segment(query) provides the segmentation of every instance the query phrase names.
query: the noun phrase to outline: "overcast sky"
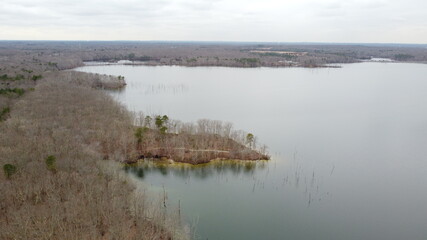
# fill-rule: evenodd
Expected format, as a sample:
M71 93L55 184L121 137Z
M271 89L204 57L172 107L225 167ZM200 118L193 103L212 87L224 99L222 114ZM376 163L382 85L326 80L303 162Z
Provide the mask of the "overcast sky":
M295 42L334 42L397 43L427 43L427 0L254 0L71 0L0 0L0 40L163 40L230 41Z

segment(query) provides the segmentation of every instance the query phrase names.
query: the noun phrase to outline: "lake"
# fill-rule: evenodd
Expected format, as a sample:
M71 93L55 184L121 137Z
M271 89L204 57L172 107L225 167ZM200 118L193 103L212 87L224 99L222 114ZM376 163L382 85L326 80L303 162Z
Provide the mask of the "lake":
M181 165L170 167L160 166L147 162L129 172L132 177L155 190L167 191L167 205L173 207L180 205L182 216L188 224L196 224L196 239L323 239L327 240L396 239L427 240L427 64L382 63L367 62L343 65L339 68L306 69L302 68L244 68L160 66L156 67L115 65L103 66L87 66L76 69L80 71L124 76L128 84L124 90L110 93L132 111L142 111L149 114L166 114L171 118L193 122L203 118L232 122L235 129L241 129L258 136L258 141L268 146L273 159L267 162L238 163L225 161L196 167Z

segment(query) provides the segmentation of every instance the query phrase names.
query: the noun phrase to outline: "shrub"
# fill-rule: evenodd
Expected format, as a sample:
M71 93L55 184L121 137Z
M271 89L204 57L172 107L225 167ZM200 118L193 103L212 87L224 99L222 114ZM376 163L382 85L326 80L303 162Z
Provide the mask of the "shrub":
M5 120L7 115L10 111L10 108L8 107L3 108L0 112L0 121L1 121Z
M3 167L4 173L7 179L10 179L11 176L16 173L17 169L16 166L15 166L11 164L5 164Z
M34 81L35 81L39 80L43 78L42 75L33 75L31 79Z
M11 76L8 75L8 74L4 74L0 76L0 80L5 81L16 81L23 80L25 79L24 75L20 74L16 75L15 77Z
M11 94L15 93L16 94L19 96L22 96L25 92L25 90L21 88L7 88L3 89L0 89L0 94L8 95Z
M167 127L163 126L159 129L159 130L161 134L166 134L167 130Z
M56 157L52 155L49 155L45 160L46 165L48 170L53 171L51 172L56 172Z
M134 135L136 138L138 143L140 143L144 140L143 139L145 133L148 129L148 127L138 127L135 132Z
M151 126L152 118L150 116L146 116L145 119L144 126L147 126L145 127L149 126L148 127Z
M246 142L249 146L251 149L254 142L254 135L252 133L248 133L246 136Z
M166 133L167 129L167 127L163 125L169 121L169 119L167 115L162 115L164 116L157 115L159 116L156 116L155 120L155 124L161 133Z
M163 124L162 117L160 116L156 116L155 121L155 123L156 127L160 129L161 128Z
M0 76L0 80L6 81L12 79L6 74L4 74Z

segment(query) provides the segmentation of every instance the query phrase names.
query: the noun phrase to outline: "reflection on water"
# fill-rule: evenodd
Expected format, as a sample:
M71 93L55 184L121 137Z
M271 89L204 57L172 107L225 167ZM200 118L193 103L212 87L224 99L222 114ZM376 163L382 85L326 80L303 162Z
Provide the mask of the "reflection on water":
M111 94L120 96L122 94L126 94L126 91L133 91L128 89L131 88L137 88L138 90L139 91L132 93L135 94L149 95L166 94L170 94L174 95L179 94L183 94L189 90L188 86L183 84L170 85L162 84L147 84L135 83L132 83L128 84L127 88L108 90Z
M170 162L166 160L144 160L132 165L126 165L122 168L128 173L140 180L154 181L152 179L159 179L161 183L155 185L164 187L167 179L172 180L176 185L181 183L188 185L199 184L205 182L213 182L219 184L230 184L229 179L233 181L241 180L241 187L245 187L248 192L281 191L286 191L291 187L301 194L302 199L308 207L315 201L320 202L325 197L329 196L329 192L321 192L322 179L318 179L316 171L305 172L303 168L295 157L292 161L287 164L289 166L283 171L282 167L277 168L277 160L265 161L215 160L205 164L193 165L184 163ZM168 183L169 190L175 190ZM271 178L275 178L276 181L271 182Z
M188 88L186 85L182 84L170 85L161 84L157 84L155 85L146 85L142 86L142 88L144 92L144 94L148 95L149 94L160 94L164 93L181 94L186 92L187 90L188 92Z
M148 174L159 173L164 176L171 175L183 179L187 179L193 177L197 179L205 179L210 177L227 173L231 173L236 176L241 175L239 174L253 175L257 169L265 169L268 161L243 161L221 160L216 160L206 164L194 165L182 163L170 163L166 161L150 160L144 160L134 165L126 165L124 168L125 171L133 174L139 178L144 179Z

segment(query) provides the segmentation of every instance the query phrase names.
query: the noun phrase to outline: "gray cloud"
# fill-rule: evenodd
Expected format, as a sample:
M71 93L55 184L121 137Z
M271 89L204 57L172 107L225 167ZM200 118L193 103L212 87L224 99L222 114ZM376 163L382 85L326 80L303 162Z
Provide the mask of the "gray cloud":
M2 0L0 7L0 39L33 39L134 40L213 40L236 41L317 41L340 42L410 42L427 43L427 17L423 10L427 8L427 1L421 0L272 0L171 0L76 0L72 1L64 0Z

